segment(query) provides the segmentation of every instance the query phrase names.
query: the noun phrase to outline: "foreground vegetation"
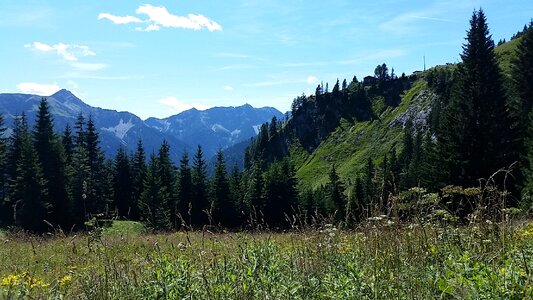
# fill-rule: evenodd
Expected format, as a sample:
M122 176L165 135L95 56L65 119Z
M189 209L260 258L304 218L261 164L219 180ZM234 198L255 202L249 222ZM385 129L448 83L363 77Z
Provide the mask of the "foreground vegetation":
M533 299L533 221L519 221L496 224L487 221L463 227L432 223L413 223L409 225L399 225L389 220L376 218L352 231L338 230L329 224L318 228L286 233L239 233L181 232L162 234L147 234L135 223L117 222L111 229L93 231L85 235L64 236L56 235L45 238L10 232L4 236L0 250L0 299L185 299L451 299Z

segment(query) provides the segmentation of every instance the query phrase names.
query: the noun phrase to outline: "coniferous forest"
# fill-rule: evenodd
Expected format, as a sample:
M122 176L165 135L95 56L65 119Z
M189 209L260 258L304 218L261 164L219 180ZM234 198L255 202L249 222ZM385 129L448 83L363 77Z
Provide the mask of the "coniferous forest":
M77 121L62 132L54 132L54 122L46 97L41 100L35 124L30 127L24 114L16 117L11 134L0 141L0 223L4 227L17 227L40 234L58 227L66 231L84 230L95 223L113 219L139 220L156 230L198 229L208 226L232 229L268 228L283 229L325 220L348 227L372 217L392 216L408 220L422 210L437 206L449 216L464 221L475 212L502 219L504 210L516 207L525 213L533 206L533 128L533 76L533 23L513 38L519 40L516 56L511 61L510 72L504 73L500 67L484 13L480 9L472 15L460 62L409 75L398 75L385 64L378 65L373 76L336 82L330 91L327 83L318 85L314 95L302 95L294 99L290 118L283 121L275 119L261 126L259 134L245 151L244 170L226 164L222 149L217 154L214 175L208 176L206 159L200 145L193 153L185 153L177 165L170 159L170 146L164 141L156 153L145 153L141 139L132 154L121 148L112 159L105 157L99 145L99 136L91 116L79 115ZM380 122L379 112L401 105L401 96L421 80L437 97L429 104L430 112L423 126L412 120L405 121L402 142L393 146L382 156L368 156L358 172L347 178L341 178L334 163L330 165L327 183L311 187L299 184L292 150L296 145L311 154L345 118L354 122ZM434 199L425 204L415 201L421 196ZM7 127L0 119L2 134Z
M54 97L41 98L35 121L22 113L9 125L0 118L0 299L533 299L533 20L508 41L500 40L496 47L482 9L473 12L459 61L401 75L385 62L377 65L372 76L319 84L313 94L297 96L285 118L263 123L242 154L244 169L229 161L236 156L230 149L220 149L214 158L207 157L201 144L193 149L173 149L165 139L156 150L138 139L135 150L127 143L110 158L93 116L80 114L74 122L58 132L54 117ZM136 21L136 16L120 17L104 14L119 22ZM163 6L155 8L173 17ZM156 22L147 28L160 30ZM178 161L175 153L184 153Z

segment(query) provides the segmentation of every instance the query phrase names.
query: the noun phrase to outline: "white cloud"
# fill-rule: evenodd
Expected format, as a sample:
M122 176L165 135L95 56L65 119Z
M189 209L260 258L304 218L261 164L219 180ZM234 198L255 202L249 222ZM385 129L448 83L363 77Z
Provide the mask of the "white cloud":
M54 52L68 61L78 61L79 57L94 56L97 54L90 50L88 46L82 45L77 45L73 44L73 45L68 44L60 43L53 45L49 45L44 43L38 42L34 42L31 44L26 44L25 47L32 49L36 51L47 52Z
M206 29L211 32L216 31L221 31L222 29L221 25L200 14L189 14L186 16L179 16L171 14L164 6L153 6L149 4L144 4L137 8L136 13L140 15L146 15L149 19L142 20L132 16L127 16L121 17L112 15L108 13L103 13L99 14L98 19L107 19L111 21L115 24L142 23L147 23L147 27L136 27L136 31L143 31L147 32L152 31L158 31L161 27L170 28L180 28L197 30Z
M101 70L107 67L107 64L99 63L84 63L74 62L76 63L71 63L71 66L76 69L82 71L96 71Z
M53 94L59 90L60 90L60 87L56 84L43 84L28 82L24 82L17 84L17 88L23 93L40 95L41 96L48 96Z
M312 85L317 84L319 81L317 77L313 76L309 76L306 81L308 83L306 84Z
M186 103L174 97L167 97L157 101L161 104L172 107L177 113L193 108L193 107L199 110L205 110L213 107L212 105L197 103Z
M224 90L227 91L232 91L235 89L231 86L224 86Z
M104 19L108 19L109 20L115 24L123 24L135 23L139 23L143 22L139 19L133 16L117 16L107 13L100 13L98 16L98 20Z

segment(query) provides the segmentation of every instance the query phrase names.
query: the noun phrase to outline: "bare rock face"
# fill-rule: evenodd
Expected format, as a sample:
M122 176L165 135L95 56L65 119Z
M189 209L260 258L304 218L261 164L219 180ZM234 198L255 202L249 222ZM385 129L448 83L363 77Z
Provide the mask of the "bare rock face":
M415 130L420 130L424 129L427 125L427 120L429 115L431 111L431 107L430 103L436 101L437 95L429 90L422 90L418 95L414 97L411 103L406 111L400 114L389 123L389 128L400 126L403 128L407 125L408 122L411 122Z

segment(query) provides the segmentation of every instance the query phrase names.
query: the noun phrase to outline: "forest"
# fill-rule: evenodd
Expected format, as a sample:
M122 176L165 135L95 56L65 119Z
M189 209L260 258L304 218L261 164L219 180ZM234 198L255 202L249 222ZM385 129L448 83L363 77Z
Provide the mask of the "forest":
M54 123L46 98L41 100L35 125L30 128L24 114L16 117L10 137L0 140L0 224L4 227L17 227L37 233L58 229L69 232L88 229L96 223L112 219L141 221L154 230L200 229L206 226L238 230L258 228L287 229L323 220L349 227L369 218L384 216L410 220L420 211L438 210L448 217L464 221L474 213L481 213L496 219L505 217L501 212L510 208L527 213L532 207L533 177L532 110L533 84L530 72L533 68L533 22L512 38L520 41L508 75L501 70L484 13L480 10L472 15L460 63L436 67L407 76L398 76L384 64L377 65L374 75L359 81L355 76L350 82L337 80L330 92L327 84L319 84L314 95L296 97L293 102L291 118L282 122L275 119L264 125L245 153L244 170L226 165L222 151L218 151L214 175L208 177L207 164L200 145L194 153L185 153L177 166L170 160L170 146L164 140L157 153L145 153L141 139L134 154L120 148L113 159L105 158L99 144L99 137L91 116L79 115L76 123L59 133L53 131ZM402 94L422 80L438 97L428 105L432 108L423 127L409 119L404 126L402 143L393 147L382 157L367 156L365 165L350 178L339 178L335 164L330 165L327 183L314 188L301 187L290 150L296 145L311 153L343 120L379 122L380 116L375 99L381 99L381 110L400 105ZM1 121L2 133L7 129ZM421 204L420 197L428 200Z

